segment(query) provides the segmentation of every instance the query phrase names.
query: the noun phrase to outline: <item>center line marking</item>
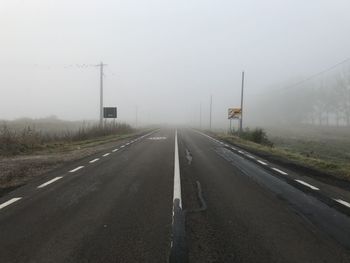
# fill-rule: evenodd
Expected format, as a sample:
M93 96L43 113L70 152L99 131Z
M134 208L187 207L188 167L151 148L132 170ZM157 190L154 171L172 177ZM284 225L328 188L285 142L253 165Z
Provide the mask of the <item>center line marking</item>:
M246 156L252 159L255 159L255 157L251 155L247 154Z
M72 171L68 171L71 173L75 172L83 168L84 168L84 166L80 166L76 168L71 170Z
M0 209L2 209L7 206L23 198L21 197L16 197L18 198L13 198L4 203L0 204Z
M94 159L90 161L89 162L89 163L93 163L99 160L99 158L95 158L97 159Z
M118 148L113 150L111 151L114 152L115 152L119 150Z
M111 154L109 153L107 153L101 156L105 157L107 156Z
M299 183L304 185L312 189L313 190L320 190L320 189L303 181L301 180L295 179L295 181L299 182Z
M177 131L176 129L175 136L175 150L174 169L174 184L173 201L175 202L176 198L179 202L179 207L182 209L181 189L180 171L179 164L178 142L177 135Z
M279 173L284 175L288 175L289 174L279 169L275 168L272 167L273 170L279 172Z
M343 200L339 199L334 199L335 201L343 205L348 207L349 209L350 207L350 203L347 202Z
M51 180L49 180L49 181L38 186L37 188L42 188L56 181L61 179L62 177L63 179L62 175L61 177L57 177Z
M124 148L126 146L124 145L123 145L119 148Z

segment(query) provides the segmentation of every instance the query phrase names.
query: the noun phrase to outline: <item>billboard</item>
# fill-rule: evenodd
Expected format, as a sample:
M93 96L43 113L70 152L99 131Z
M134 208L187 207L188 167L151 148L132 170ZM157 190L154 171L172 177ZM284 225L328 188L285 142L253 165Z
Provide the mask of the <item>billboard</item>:
M103 112L104 114L103 113L104 118L117 118L117 108L115 107L105 107L103 108Z
M228 119L239 119L241 116L241 108L229 108L228 111Z

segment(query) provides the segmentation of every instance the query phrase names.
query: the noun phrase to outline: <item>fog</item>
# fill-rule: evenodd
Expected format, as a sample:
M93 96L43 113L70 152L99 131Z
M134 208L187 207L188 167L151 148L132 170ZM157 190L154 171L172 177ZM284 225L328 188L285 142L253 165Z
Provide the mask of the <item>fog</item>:
M293 85L350 57L349 16L350 4L349 0L308 0L223 1L189 0L166 1L64 0L57 1L41 0L0 0L0 30L1 34L0 51L0 119L13 119L21 117L38 118L53 115L69 120L97 120L99 116L99 70L95 65L101 62L106 63L104 81L104 96L105 106L118 106L118 120L135 123L137 107L140 124L153 123L186 124L199 125L199 109L202 104L202 125L209 126L209 99L213 96L213 127L228 127L227 108L240 106L241 71L246 71L244 122L252 125L279 122L296 122L290 115L297 108L299 116L316 95L309 93L322 85L331 90L338 85L350 90L349 63L345 63L301 85ZM308 111L308 117L297 119L300 123L327 122L327 117ZM345 109L336 122L334 110L328 118L328 124L346 125ZM349 105L350 95L342 104ZM297 94L292 101L290 93Z

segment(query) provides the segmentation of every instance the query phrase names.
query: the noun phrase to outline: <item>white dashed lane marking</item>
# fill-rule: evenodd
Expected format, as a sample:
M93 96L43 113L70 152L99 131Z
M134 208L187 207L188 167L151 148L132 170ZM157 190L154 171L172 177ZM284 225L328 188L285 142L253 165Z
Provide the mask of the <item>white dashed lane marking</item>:
M260 160L258 160L256 161L263 165L267 165L267 163Z
M279 173L284 175L288 175L289 174L281 170L276 168L272 168L273 170L278 172Z
M71 173L75 172L83 168L84 168L84 166L80 166L76 168L71 170L72 171L68 171Z
M101 155L104 157L105 157L109 155L110 155L110 153L106 153L106 154Z
M350 208L350 203L347 202L343 200L339 199L334 199L335 201L349 208Z
M97 159L94 159L90 161L89 162L89 163L93 163L99 160L99 158L95 158Z
M119 150L120 149L115 149L111 152L115 152Z
M320 189L316 187L301 180L296 179L295 181L297 181L297 182L310 188L313 190L317 190L316 191Z
M246 156L252 159L255 159L255 157L251 155L247 154Z
M42 188L56 181L61 179L62 177L63 179L62 175L61 177L57 177L51 180L49 180L49 181L38 186L37 188Z
M0 204L0 209L2 209L7 206L23 198L21 197L16 197L18 198L13 198L4 203Z

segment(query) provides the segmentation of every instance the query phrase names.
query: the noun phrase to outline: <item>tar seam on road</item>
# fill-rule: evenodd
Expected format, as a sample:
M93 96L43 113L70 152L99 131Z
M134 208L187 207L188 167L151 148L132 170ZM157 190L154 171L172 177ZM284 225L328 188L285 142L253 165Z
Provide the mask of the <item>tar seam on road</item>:
M53 178L55 179L50 180L45 183L42 184L37 187L38 188L42 188L52 183L54 183L54 182L59 180L63 178L62 176L58 177Z
M21 197L16 197L18 198L13 198L4 203L0 204L0 209L2 209L7 206L23 198Z
M177 129L175 132L175 137L174 176L173 206L172 231L171 252L170 250L169 263L184 263L188 262L188 256L186 243L185 226L185 214L182 208L181 187L180 172L179 157L178 144L177 133Z

